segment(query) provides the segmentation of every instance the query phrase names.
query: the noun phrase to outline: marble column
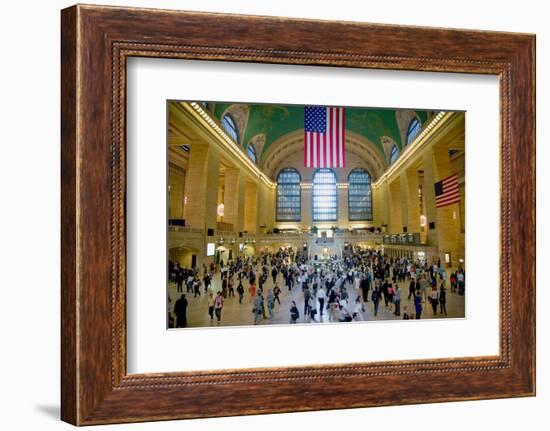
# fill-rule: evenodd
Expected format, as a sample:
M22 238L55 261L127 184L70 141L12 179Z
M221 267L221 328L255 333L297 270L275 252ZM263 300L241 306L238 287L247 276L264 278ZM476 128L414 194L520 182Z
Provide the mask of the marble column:
M381 227L384 225L388 226L387 232L389 232L390 217L389 206L389 190L388 185L385 180L379 187L372 189L373 195L373 207L374 225Z
M207 229L216 227L217 209L217 200L219 176L219 155L207 144L194 144L190 152L188 169L186 177L185 190L186 201L185 212L186 224L192 227Z
M403 229L403 222L401 204L401 188L399 179L392 182L389 186L389 213L390 219L389 228L389 232L393 234L397 233L401 233Z
M228 167L225 172L224 210L224 222L232 224L234 232L242 232L244 223L244 211L245 189L245 180L244 176L238 168Z
M437 221L437 216L435 204L435 191L434 186L435 182L435 176L433 156L433 152L430 147L423 152L422 157L423 183L423 197L425 210L426 224L426 244L430 246L436 246L438 242L438 232L439 224Z
M169 169L168 181L169 191L169 219L179 219L184 218L184 204L185 182L185 171L181 170L181 169L170 166Z
M257 183L250 181L246 183L245 187L244 216L244 230L250 233L256 233L258 224L258 190L259 188Z
M406 211L403 211L403 219L408 231L413 233L420 232L420 215L419 190L418 170L414 167L402 172L400 177L401 183L402 205L406 207Z
M312 226L312 203L313 205L312 198L312 187L309 185L305 186L301 186L301 224L303 228L307 228Z

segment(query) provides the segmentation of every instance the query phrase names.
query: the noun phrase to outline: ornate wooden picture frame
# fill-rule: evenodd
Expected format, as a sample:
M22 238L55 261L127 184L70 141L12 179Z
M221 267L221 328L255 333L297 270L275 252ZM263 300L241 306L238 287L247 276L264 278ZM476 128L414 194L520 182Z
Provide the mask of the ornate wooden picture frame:
M78 5L62 11L61 43L62 169L62 277L61 416L64 421L80 425L360 407L535 395L535 39L534 35L263 17ZM490 74L500 77L500 149L501 183L500 250L493 251L500 254L500 355L489 357L469 357L257 369L147 374L126 374L126 235L125 230L126 152L126 60L132 56L303 65L321 65L377 69ZM345 380L334 397L333 385L318 383Z

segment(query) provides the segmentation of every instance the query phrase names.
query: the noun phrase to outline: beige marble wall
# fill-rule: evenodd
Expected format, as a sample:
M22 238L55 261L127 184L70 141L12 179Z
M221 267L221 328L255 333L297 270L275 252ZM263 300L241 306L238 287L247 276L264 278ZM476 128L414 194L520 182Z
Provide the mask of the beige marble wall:
M245 187L244 212L244 230L250 233L256 233L258 225L258 200L259 190L257 182L247 181Z
M401 183L402 205L405 210L403 213L404 226L407 226L407 232L420 232L420 208L418 187L419 189L418 170L416 167L411 167L402 172L400 176Z
M185 217L187 225L194 227L206 229L216 227L216 216L218 189L219 166L220 166L219 156L214 149L207 144L198 144L193 146L190 156L190 160L188 170L186 174L185 195L187 198L187 202L185 210Z
M185 171L182 170L175 167L169 166L168 185L169 189L168 193L169 201L169 219L180 219L184 217L184 200L185 178Z
M401 183L398 177L396 180L389 184L389 233L401 233L403 230L403 215L401 205L402 200L401 191Z

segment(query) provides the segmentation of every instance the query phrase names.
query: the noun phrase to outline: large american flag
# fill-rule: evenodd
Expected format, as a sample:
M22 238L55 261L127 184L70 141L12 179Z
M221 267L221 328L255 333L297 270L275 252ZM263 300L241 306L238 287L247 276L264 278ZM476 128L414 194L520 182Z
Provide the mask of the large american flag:
M460 192L458 184L458 178L456 174L454 174L436 183L435 184L436 207L442 207L459 202L460 202Z
M322 168L345 167L345 109L341 107L324 107L306 106L304 109L304 142L305 146L304 151L304 166L311 168Z

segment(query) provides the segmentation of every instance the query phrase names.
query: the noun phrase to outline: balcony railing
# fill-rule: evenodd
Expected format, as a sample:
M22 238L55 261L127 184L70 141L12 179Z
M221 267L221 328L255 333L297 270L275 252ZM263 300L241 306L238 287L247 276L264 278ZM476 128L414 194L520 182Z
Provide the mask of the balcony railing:
M390 245L421 245L420 237L420 233L402 233L398 234L383 235L383 243Z
M317 237L316 234L308 232L286 232L257 234L249 233L244 233L240 238L238 232L215 229L213 233L209 238L222 239L227 242L248 243L259 241L264 243L278 241L290 241L288 240L308 242L314 239L316 244L333 244L336 240L341 241L351 241L360 239L370 241L382 242L383 237L387 239L387 235L375 232L355 231L342 230L335 232L334 236L330 237ZM186 235L195 238L206 234L203 229L186 226L169 225L169 231L171 234Z
M234 227L232 223L222 222L217 222L217 230L222 231L232 232Z
M203 233L203 229L188 227L182 226L178 226L170 225L169 227L169 231L172 232L190 233L197 234L201 234Z
M322 245L325 244L333 244L334 242L334 238L332 237L318 237L320 238L316 238L316 244Z

